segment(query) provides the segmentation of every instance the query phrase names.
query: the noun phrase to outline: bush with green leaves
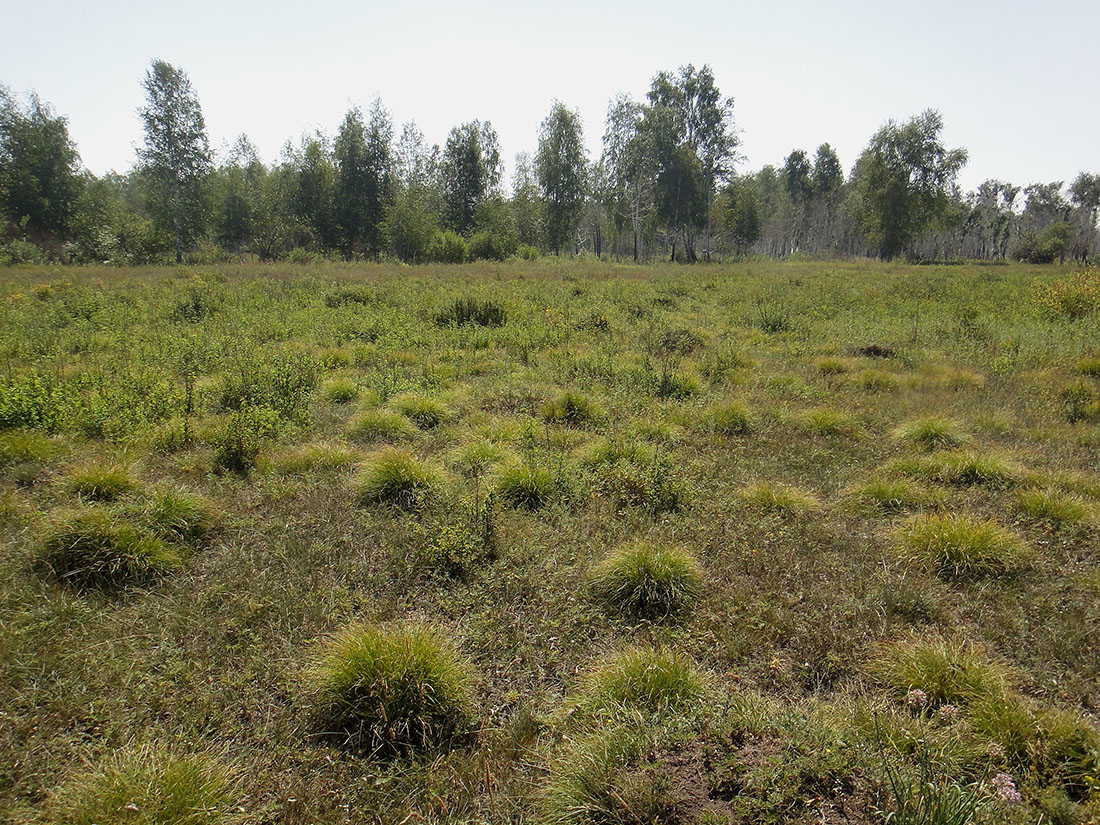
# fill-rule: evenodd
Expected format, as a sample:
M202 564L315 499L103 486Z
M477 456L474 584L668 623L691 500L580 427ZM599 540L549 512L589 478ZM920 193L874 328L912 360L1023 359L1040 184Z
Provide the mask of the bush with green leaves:
M514 238L493 232L487 231L480 231L470 237L468 249L468 256L471 261L485 260L498 261L503 261L515 254L518 247Z
M519 244L515 251L515 255L522 260L527 261L533 261L539 259L541 255L537 247L525 244Z
M82 589L110 590L148 584L180 568L183 560L178 550L155 535L140 528L136 523L104 510L87 508L56 515L45 531L35 561L39 570L58 582Z
M1035 551L1019 537L993 521L952 514L940 515L916 515L900 528L895 535L896 548L902 558L946 579L965 579L992 576L1014 575L1030 567L1035 561Z
M703 581L702 571L696 559L683 548L641 542L618 548L592 569L590 576L590 588L596 598L633 618L648 619L660 619L681 613L699 597Z
M46 802L44 822L50 825L244 825L257 819L245 811L246 797L242 790L240 772L214 756L202 753L174 753L165 747L145 745L125 748L115 752L62 785Z
M459 298L436 312L434 318L436 325L441 327L458 326L500 327L505 325L507 321L507 313L505 307L500 303L491 299L482 300L470 297Z
M605 716L634 711L649 717L684 710L703 697L707 688L706 680L691 659L680 653L668 649L640 646L625 648L608 656L582 677L576 705L587 715Z
M441 480L439 470L417 459L409 450L386 448L367 457L362 464L362 468L354 483L354 488L359 501L364 504L391 504L405 508L414 508L424 503L439 487Z
M214 450L214 468L218 470L245 475L252 469L265 442L274 439L278 433L279 415L269 407L244 406L226 416L222 424L214 433L211 439Z
M386 625L356 624L326 639L306 677L317 723L325 733L339 735L351 749L385 757L445 747L470 732L475 718L475 679L471 666L456 650L441 630L421 625Z
M431 261L439 263L461 264L466 262L470 256L469 246L465 239L451 230L436 234L432 240L428 252L428 256Z

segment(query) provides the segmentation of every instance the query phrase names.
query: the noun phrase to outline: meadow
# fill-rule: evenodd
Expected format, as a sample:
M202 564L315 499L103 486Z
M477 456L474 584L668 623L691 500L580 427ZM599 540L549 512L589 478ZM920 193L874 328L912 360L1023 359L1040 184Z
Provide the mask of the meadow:
M33 823L920 823L1100 821L1100 274L1065 267L1013 265L926 266L820 261L641 266L545 259L455 266L319 264L159 268L15 267L0 271L0 820Z

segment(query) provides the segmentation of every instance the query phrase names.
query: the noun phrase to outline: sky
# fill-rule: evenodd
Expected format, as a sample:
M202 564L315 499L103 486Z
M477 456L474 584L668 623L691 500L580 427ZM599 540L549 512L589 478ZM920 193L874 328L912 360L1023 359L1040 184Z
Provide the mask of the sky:
M318 129L333 135L350 106L368 107L377 95L392 114L397 135L402 124L413 119L431 143L443 144L452 126L475 119L492 121L510 170L515 152L535 152L540 124L555 98L580 112L591 158L598 158L608 102L620 92L642 99L657 71L710 64L722 95L734 97L743 173L783 161L788 152L830 142L848 170L875 131L889 119L904 120L932 107L943 115L945 144L968 149L970 158L958 181L967 190L992 177L1021 184L1073 179L1080 171L1100 172L1100 2L1069 0L1059 3L960 0L820 2L576 2L337 2L286 3L195 0L187 4L104 0L95 3L10 1L3 13L8 31L0 58L0 83L19 96L33 90L66 119L85 166L95 174L131 169L143 133L137 111L145 99L140 82L153 59L163 59L187 72L202 106L212 147L224 148L245 132L270 164L286 143Z

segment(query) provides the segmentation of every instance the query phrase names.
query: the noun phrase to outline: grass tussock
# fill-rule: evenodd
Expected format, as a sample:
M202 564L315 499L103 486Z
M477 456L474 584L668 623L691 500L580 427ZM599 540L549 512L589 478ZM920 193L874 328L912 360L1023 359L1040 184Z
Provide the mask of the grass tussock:
M900 387L900 382L897 377L890 373L880 370L865 370L856 375L856 382L859 387L872 393L896 392Z
M331 402L339 404L348 403L359 396L359 388L354 379L347 377L334 377L324 382L321 388L322 397Z
M1085 502L1077 496L1056 491L1033 489L1018 492L1013 499L1013 509L1023 519L1043 523L1055 528L1091 521L1092 514Z
M417 434L417 429L406 416L394 411L377 409L367 409L362 411L349 423L348 438L353 441L365 444L385 442L392 443L415 438Z
M397 397L391 402L393 407L410 421L419 430L431 430L442 424L449 416L449 412L446 406L438 400L426 395L415 393L409 393Z
M898 530L894 537L898 553L904 560L918 565L946 579L963 579L1017 574L1034 564L1036 554L1021 538L992 521L974 519L964 515L920 515L912 518Z
M602 417L602 413L596 404L583 394L571 391L562 393L544 405L541 412L544 421L576 427L584 426L596 422Z
M983 700L1003 698L1012 680L1012 674L1008 667L973 644L957 639L913 636L881 646L871 657L868 669L897 699L904 700L913 689L923 691L931 708L942 704L969 705Z
M216 757L201 753L177 754L161 746L137 746L118 751L64 784L46 803L44 822L50 825L242 825L257 820L246 812L247 799L242 791L240 773Z
M752 416L748 408L744 403L737 401L732 401L714 405L706 409L702 415L702 419L707 429L720 435L739 436L750 434L753 428Z
M848 496L857 503L869 506L888 513L939 506L944 502L945 497L939 489L931 489L919 483L906 479L889 479L875 478L864 483L856 485L848 489Z
M325 733L340 735L353 750L386 756L443 747L470 731L474 716L474 672L439 629L418 625L380 626L365 624L352 626L327 639L306 678L317 721Z
M435 468L415 458L410 451L393 448L386 448L367 457L362 464L362 468L354 483L354 488L359 501L364 504L391 504L407 508L417 507L435 492L441 483L440 474Z
M748 486L738 493L738 497L747 506L766 513L772 513L784 516L800 515L820 509L821 503L813 493L790 485L767 482L758 482Z
M813 435L825 437L854 437L860 435L861 429L858 420L848 412L832 408L818 408L805 411L796 417L796 422L805 430Z
M590 575L590 588L596 598L633 618L658 619L682 613L700 595L703 579L701 568L693 556L682 548L648 544L639 542L616 550L594 567Z
M154 491L145 503L137 509L137 517L150 531L166 540L193 544L205 543L221 526L221 516L211 501L205 497L179 488L165 487Z
M527 464L511 464L501 470L496 480L495 489L497 496L503 505L531 510L537 510L558 497L561 492L561 486L553 473L548 469Z
M46 531L36 558L38 568L56 581L83 589L109 590L147 584L182 567L182 557L178 551L158 537L141 529L137 525L103 510L81 509L56 516Z
M297 446L281 452L271 457L271 464L277 471L287 474L299 474L319 470L340 470L352 466L359 458L359 454L343 446L325 443L315 443Z
M1100 376L1100 357L1095 356L1092 356L1081 359L1076 365L1076 370L1079 374L1095 378Z
M902 442L926 451L953 449L963 446L969 439L956 420L940 416L927 416L903 423L894 433L894 437Z
M821 375L829 377L842 375L848 373L851 369L851 363L845 359L829 356L817 358L814 363L816 368Z
M46 463L60 453L60 446L54 439L32 430L18 429L0 432L0 469L20 465Z
M578 706L588 714L607 716L624 711L653 716L684 709L703 697L706 691L706 681L693 662L685 655L668 649L647 647L628 647L606 658L582 678L578 702Z
M971 450L954 451L934 453L926 456L913 456L895 460L886 466L888 470L912 477L954 486L984 486L994 488L1008 488L1023 482L1027 477L1027 472L1021 465L997 453L988 453Z
M93 465L72 471L67 477L65 485L67 491L83 500L93 502L113 502L134 491L138 486L127 468L119 466L107 466Z

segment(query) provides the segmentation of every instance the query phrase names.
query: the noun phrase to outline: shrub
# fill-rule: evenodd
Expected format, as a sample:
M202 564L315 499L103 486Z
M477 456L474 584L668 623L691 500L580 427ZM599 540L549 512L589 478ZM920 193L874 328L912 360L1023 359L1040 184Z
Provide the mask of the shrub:
M590 577L593 594L599 599L631 616L644 619L656 619L680 613L698 597L702 583L702 573L698 563L691 554L680 548L640 543L620 548L612 553L593 569Z
M1016 512L1026 519L1043 522L1055 527L1083 522L1088 520L1090 513L1084 502L1078 497L1053 491L1035 490L1027 490L1019 493L1014 497L1013 506Z
M845 411L828 408L817 408L806 411L799 416L799 421L805 429L816 435L831 437L836 436L855 436L859 434L860 428L856 419Z
M678 511L687 502L690 492L680 479L671 456L666 453L659 455L650 450L641 450L634 460L624 458L595 464L595 492L617 508L632 506L644 507L654 516L661 513Z
M770 301L761 299L756 301L756 325L764 332L771 334L789 331L793 328L791 308L781 300Z
M278 471L289 474L303 473L316 469L343 469L355 463L358 457L356 453L344 447L322 443L303 445L283 452L273 458L272 463Z
M1035 298L1040 307L1053 317L1060 317L1075 320L1100 312L1100 270L1093 269L1075 273L1063 278L1053 280L1045 284L1036 281L1034 285Z
M595 404L582 394L570 391L566 391L544 405L542 411L543 420L565 424L569 426L581 426L600 418L600 413Z
M894 432L895 438L925 450L950 449L962 446L968 439L957 422L952 419L936 416L929 416L904 423Z
M653 345L654 354L666 356L672 355L685 356L689 355L703 345L704 341L701 335L696 331L685 328L674 328L665 330L658 335Z
M351 285L338 288L327 294L324 299L325 305L329 308L336 308L350 305L367 306L375 301L376 297L368 287L359 285Z
M381 756L392 756L445 746L469 731L474 714L473 671L439 630L417 625L384 626L354 625L327 639L306 678L314 701L317 721L328 732L342 734L351 748Z
M155 491L151 497L137 512L140 519L151 531L168 540L192 543L202 542L220 527L220 519L212 503L203 496L172 488L163 488Z
M814 494L788 485L759 482L748 486L739 493L739 497L749 506L762 511L776 513L787 516L800 514L817 509L820 505Z
M229 415L211 439L214 447L214 469L245 475L252 469L264 442L274 438L278 431L278 413L265 406L257 407L245 406Z
M1059 394L1059 400L1067 420L1072 423L1084 421L1100 420L1100 405L1097 401L1095 392L1090 382L1083 378L1068 384Z
M183 562L178 552L155 536L145 533L132 524L99 510L78 510L57 518L47 530L36 560L40 569L59 582L82 588L109 590L148 583L179 568Z
M914 482L903 479L894 480L882 479L873 479L865 483L852 487L849 494L857 501L873 505L879 509L889 512L939 505L943 500L943 494L937 490L931 490Z
M68 492L88 501L105 502L114 501L133 491L137 485L126 468L115 466L104 466L94 465L74 471L67 477L66 488Z
M1017 536L992 521L976 520L961 515L924 515L914 517L898 531L895 537L896 545L902 557L948 579L1008 575L1019 572L1030 566L1034 559L1034 551Z
M362 411L350 422L348 436L352 440L363 443L386 442L394 442L415 437L416 429L407 418L396 412L385 410L366 409Z
M582 679L579 706L587 712L603 715L615 713L620 710L635 711L648 715L655 715L683 709L702 697L705 691L705 682L692 661L682 654L670 650L645 647L630 647L612 655Z
M466 262L469 258L469 247L466 241L454 231L448 231L436 234L431 243L428 255L433 262L458 264Z
M496 493L502 503L531 510L539 509L553 499L559 491L559 486L551 472L544 468L531 466L526 464L514 464L502 469L496 483Z
M878 649L870 661L869 670L899 699L904 699L913 689L925 692L930 707L946 704L967 705L986 698L999 699L1005 695L1010 681L1010 672L1004 664L991 658L978 648L967 642L941 638L911 637L887 644Z
M501 327L507 322L507 314L503 305L490 299L482 300L467 297L458 299L442 309L435 314L435 324L441 327L470 325L484 327Z
M417 507L438 487L440 480L438 472L433 468L419 461L409 451L387 448L368 457L355 483L355 490L360 501L365 504L378 503L389 503L404 507Z
M356 383L353 379L345 377L336 377L325 382L322 388L322 393L325 398L331 402L338 403L345 403L355 399L358 395L359 391Z
M242 808L245 798L241 791L239 774L215 758L204 754L173 754L163 747L143 746L117 751L95 767L72 779L51 797L46 804L46 821L52 825L197 825L236 825L254 820Z
M432 429L440 425L448 417L448 412L445 406L435 399L425 395L415 394L405 394L394 399L391 404L418 428L424 430Z
M470 260L483 260L504 261L516 252L517 245L514 239L508 236L486 231L480 231L471 236L468 248L468 255Z
M748 408L741 402L733 401L713 405L704 412L703 419L707 427L714 432L724 435L747 435L752 429L752 422Z
M516 249L516 256L523 260L528 261L536 260L540 257L540 253L537 247L525 244L519 244Z
M318 354L318 361L323 368L327 370L346 368L352 365L352 356L347 350L334 348L322 349Z

